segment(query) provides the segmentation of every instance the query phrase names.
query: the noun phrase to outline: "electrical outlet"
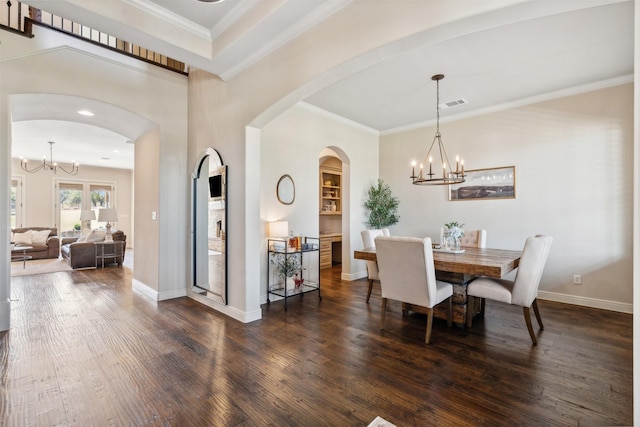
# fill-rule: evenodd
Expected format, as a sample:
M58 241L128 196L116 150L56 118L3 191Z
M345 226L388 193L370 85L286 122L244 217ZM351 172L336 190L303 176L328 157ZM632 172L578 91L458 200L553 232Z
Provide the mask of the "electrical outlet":
M573 277L573 284L581 284L581 276L577 274L574 274Z

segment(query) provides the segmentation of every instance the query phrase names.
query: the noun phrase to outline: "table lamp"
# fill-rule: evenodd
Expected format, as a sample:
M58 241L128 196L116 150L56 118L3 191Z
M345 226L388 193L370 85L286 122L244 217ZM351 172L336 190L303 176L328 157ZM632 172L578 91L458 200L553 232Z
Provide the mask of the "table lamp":
M111 230L112 225L111 222L118 222L118 217L117 210L114 208L104 208L99 210L98 221L101 222L107 222L106 227L107 231L105 237L105 241L113 241Z
M80 216L80 220L82 223L86 222L85 227L85 229L91 230L91 221L96 219L95 212L92 210L82 210Z
M269 236L273 238L279 238L286 239L289 233L288 221L275 221L269 223Z

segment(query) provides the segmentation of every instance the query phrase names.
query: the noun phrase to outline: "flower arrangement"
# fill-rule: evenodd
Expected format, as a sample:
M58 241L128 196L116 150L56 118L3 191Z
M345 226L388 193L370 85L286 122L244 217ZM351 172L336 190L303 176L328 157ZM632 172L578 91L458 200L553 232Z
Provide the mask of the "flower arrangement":
M447 235L457 241L458 240L462 237L464 236L464 229L462 228L465 224L460 224L456 221L452 221L452 222L443 225L447 228Z

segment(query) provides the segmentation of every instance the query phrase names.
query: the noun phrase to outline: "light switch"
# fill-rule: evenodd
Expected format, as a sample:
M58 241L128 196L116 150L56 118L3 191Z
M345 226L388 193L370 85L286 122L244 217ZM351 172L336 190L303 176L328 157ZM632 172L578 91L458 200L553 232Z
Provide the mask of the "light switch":
M152 220L155 220L153 221L157 220L157 215L156 211L152 211Z

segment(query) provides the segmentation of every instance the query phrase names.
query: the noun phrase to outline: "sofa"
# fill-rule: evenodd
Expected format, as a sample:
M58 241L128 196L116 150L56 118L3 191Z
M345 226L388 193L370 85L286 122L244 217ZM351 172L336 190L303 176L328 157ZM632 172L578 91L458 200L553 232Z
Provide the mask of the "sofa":
M96 242L104 242L105 230L94 230L90 234L79 237L66 237L62 239L61 252L63 259L67 260L73 269L86 268L93 268L100 267L104 263L105 265L114 263L121 267L124 259L126 244L126 235L120 230L112 232L113 242L122 242L117 244L121 245L118 251L118 256L101 259L102 249L104 249L104 254L113 253L114 247L96 248Z
M58 258L60 250L60 239L57 233L57 228L51 227L26 227L22 228L15 228L11 230L11 243L17 246L26 246L32 248L25 251L25 255L29 256L33 259L37 259Z

